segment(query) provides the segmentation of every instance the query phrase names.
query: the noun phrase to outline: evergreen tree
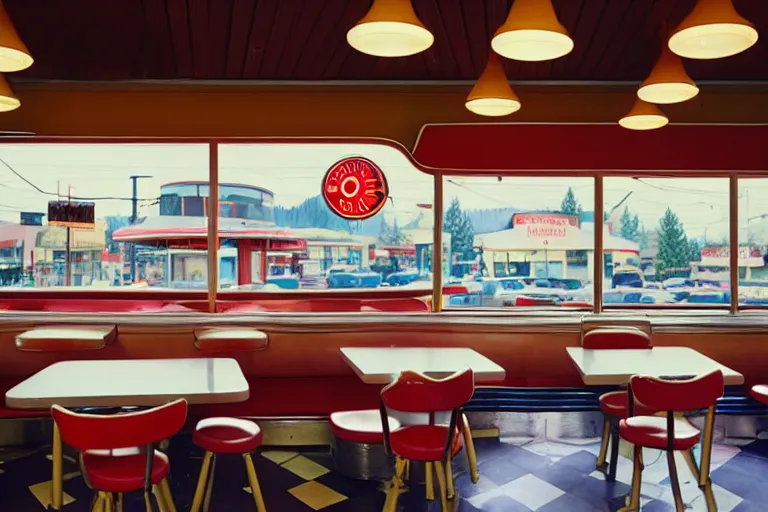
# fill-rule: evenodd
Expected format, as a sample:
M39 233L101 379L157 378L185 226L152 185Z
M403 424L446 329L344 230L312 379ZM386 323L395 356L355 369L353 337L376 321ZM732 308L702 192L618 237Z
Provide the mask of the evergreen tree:
M560 212L567 215L580 216L583 210L582 206L577 200L573 191L571 187L569 187L564 198L561 203Z
M648 249L650 244L649 237L649 232L641 225L638 232L638 237L637 241L641 250Z
M640 224L638 216L630 214L628 207L625 206L625 208L620 218L620 229L619 233L622 238L633 241L638 241L639 237L639 230Z
M666 212L660 220L658 232L658 243L659 249L657 257L658 263L662 269L683 268L688 266L690 262L690 246L682 224L676 214L668 207Z
M701 248L697 239L690 239L689 242L689 262L701 262Z
M454 197L444 215L444 231L451 235L451 249L452 253L460 255L463 257L471 253L474 241L474 230L471 219L467 213L462 212L458 198Z

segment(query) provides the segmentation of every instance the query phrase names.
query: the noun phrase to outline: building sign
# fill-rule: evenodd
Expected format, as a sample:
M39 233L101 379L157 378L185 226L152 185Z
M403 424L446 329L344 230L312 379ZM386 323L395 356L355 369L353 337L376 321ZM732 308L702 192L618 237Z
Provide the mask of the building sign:
M730 248L726 246L727 247L704 247L701 251L701 256L704 258L730 258ZM749 258L763 258L759 248L753 247L739 247L738 258L740 260L745 260Z
M50 201L48 205L48 224L52 226L61 226L73 228L90 229L95 229L95 203L91 202L59 201Z
M42 226L42 220L46 213L34 212L20 212L20 224L23 225Z
M526 213L522 214L514 214L512 220L513 228L526 228L528 237L535 238L565 238L567 235L567 227L578 227L579 223L578 217L560 214L534 213Z
M360 220L372 217L381 210L388 198L388 185L384 174L379 167L370 160L360 157L350 157L335 163L327 172L322 183L322 194L329 208L337 215L343 218L353 220Z

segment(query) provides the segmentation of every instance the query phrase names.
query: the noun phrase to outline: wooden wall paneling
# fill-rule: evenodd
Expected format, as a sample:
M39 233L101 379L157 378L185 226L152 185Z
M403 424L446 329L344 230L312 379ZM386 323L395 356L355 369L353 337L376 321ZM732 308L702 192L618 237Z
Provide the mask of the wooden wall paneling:
M267 47L272 30L275 29L275 18L278 8L278 3L261 0L256 2L256 7L254 11L251 29L248 41L248 49L242 78L248 80L258 79L260 76L261 66Z
M284 48L283 53L277 68L276 75L282 79L288 79L293 77L295 68L301 57L302 53L308 45L310 39L323 10L323 9L328 8L329 2L320 2L309 0L305 0L299 14L293 31L288 38Z
M238 79L243 77L250 34L253 21L253 14L255 10L255 6L253 0L233 0L232 13L231 15L227 48L226 66L224 78L231 79Z
M177 74L173 42L169 28L169 22L166 7L165 0L143 0L144 20L141 42L146 70L138 77L154 76L164 78L172 78Z
M179 78L190 78L194 76L194 66L190 34L190 28L188 18L188 12L186 0L166 0L167 11L169 18L169 25L174 47L174 52L176 63L176 68Z
M569 2L553 3L557 17L561 24L563 24L570 33L572 25L566 25L566 16L575 17L578 13L578 2ZM553 75L551 75L551 71L554 64L557 60L561 60L565 57L561 57L560 59L548 60L535 63L532 67L532 79L539 80L546 80Z
M270 34L259 75L260 79L275 79L277 75L278 64L284 59L284 51L288 41L290 41L297 32L296 28L300 19L301 12L305 7L306 2L303 0L282 0L279 4L277 12L274 19L274 25Z
M487 62L491 38L493 34L489 35L488 32L485 7L479 2L461 2L461 13L464 20L464 25L467 35L469 49L475 73L474 76L478 76L483 70Z
M449 35L448 40L449 44L458 66L459 76L463 79L473 79L478 76L474 64L469 43L469 38L465 27L460 0L440 0L440 3L434 0L442 18L442 23L446 31Z
M560 2L554 5L561 7L558 11L559 20L565 27L573 40L575 36L576 29L583 11L583 2L586 0L567 0L564 2ZM558 79L563 76L569 54L553 61L549 67L549 76L554 79ZM577 41L575 45L579 44Z
M328 40L333 37L337 25L341 27L340 21L348 7L348 0L329 0L324 2L325 6L315 24L298 61L294 67L293 77L297 79L309 79L313 77L313 73L316 68L316 60L322 59L323 65L319 72L324 71L326 62L333 57L328 55L329 51L327 45ZM346 30L344 33L346 38Z
M689 7L679 0L656 0L644 24L640 25L627 46L621 53L620 59L616 59L612 64L606 64L612 66L611 71L614 76L625 76L635 72L638 80L643 80L652 69L660 54L661 49L666 42L665 30L669 32L682 18L682 12L686 12Z
M347 56L355 50L351 48L346 39L347 31L366 14L368 7L367 2L357 2L353 0L348 0L342 15L336 21L327 39L315 43L323 46L323 51L317 54L314 61L309 67L310 76L318 76L327 79L335 78L335 74L340 70Z
M229 37L232 24L232 17L234 5L234 0L211 0L208 5L209 21L208 19L209 33L210 72L212 77L217 78L225 77L228 58Z
M459 67L451 47L448 36L448 32L436 0L414 0L414 7L417 14L426 27L433 33L435 40L433 45L427 52L427 65L431 70L433 78L438 79L446 79L459 74Z
M575 43L573 51L564 57L563 73L568 76L572 76L578 73L582 61L585 57L590 47L592 38L598 33L598 29L601 23L602 16L608 2L608 0L584 0L578 21L574 29L570 34Z
M219 59L220 57L213 54L212 49L212 38L210 22L209 0L188 0L188 8L190 39L193 61L193 77L200 79L208 79L215 78L212 67L213 59Z
M600 29L591 39L585 55L580 61L578 70L580 78L585 79L600 75L600 68L604 54L610 46L616 44L615 38L620 35L627 14L632 4L630 0L611 0L606 3L600 19ZM630 19L629 24L636 23L637 19Z
M649 4L641 2L632 2L627 8L618 27L609 44L604 50L600 59L590 75L606 80L618 80L615 73L616 65L622 55L637 44L635 37L642 30L653 31L654 27L660 23L655 15L655 9L659 4L654 3L652 8ZM645 53L654 54L653 45L643 48ZM642 74L642 70L638 68L637 72ZM584 73L589 73L585 68ZM649 23L654 24L649 27Z

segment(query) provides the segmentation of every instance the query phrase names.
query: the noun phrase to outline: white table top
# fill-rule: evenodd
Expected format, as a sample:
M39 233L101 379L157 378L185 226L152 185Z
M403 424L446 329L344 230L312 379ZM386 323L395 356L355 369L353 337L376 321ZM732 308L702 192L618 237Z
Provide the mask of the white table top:
M154 359L62 361L49 366L6 392L6 406L10 408L35 409L47 408L55 404L67 407L109 406L151 406L160 405L179 398L184 398L191 404L228 403L246 401L249 396L248 384L237 362L229 358L191 358L187 359Z
M581 347L567 347L567 352L574 362L586 385L620 385L627 384L633 375L645 375L657 377L691 377L707 373L715 369L723 370L725 385L737 385L745 383L743 375L688 347L671 347L664 346L648 349L585 349Z
M411 370L423 373L433 378L443 378L468 368L473 369L475 382L497 382L505 379L505 369L476 351L468 348L446 348L438 347L432 348L402 347L350 347L340 349L342 357L365 383L374 384L387 384L393 381L402 371Z

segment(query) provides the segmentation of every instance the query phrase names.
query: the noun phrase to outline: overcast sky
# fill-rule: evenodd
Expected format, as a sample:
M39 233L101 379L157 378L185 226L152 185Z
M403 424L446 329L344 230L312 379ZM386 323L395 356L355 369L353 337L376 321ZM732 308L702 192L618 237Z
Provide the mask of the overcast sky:
M156 215L160 184L178 181L208 179L208 149L206 145L160 145L154 144L100 145L0 144L0 159L17 172L19 177L0 161L0 220L18 222L20 211L47 211L47 201L56 198L57 190L65 196L71 184L74 196L83 198L106 197L96 201L96 217L131 214L131 175L148 175L153 177L139 180L140 215ZM319 193L323 175L333 163L346 156L361 155L371 159L383 169L389 183L391 200L384 211L406 221L418 211L416 203L432 203L432 178L413 168L405 156L391 147L366 145L282 145L226 144L220 146L220 181L256 185L274 191L276 205L291 206ZM677 213L690 236L721 239L728 234L728 179L655 179L605 178L605 209L609 210L632 192L620 209L627 205L649 229L654 227L668 205ZM444 185L446 200L456 195L465 209L513 207L525 210L557 209L570 185L586 211L594 209L594 194L591 178L505 178L500 182L495 178L450 178ZM742 220L768 212L768 179L760 179L741 187L740 215Z

